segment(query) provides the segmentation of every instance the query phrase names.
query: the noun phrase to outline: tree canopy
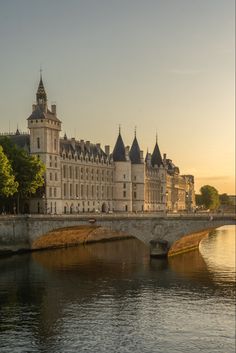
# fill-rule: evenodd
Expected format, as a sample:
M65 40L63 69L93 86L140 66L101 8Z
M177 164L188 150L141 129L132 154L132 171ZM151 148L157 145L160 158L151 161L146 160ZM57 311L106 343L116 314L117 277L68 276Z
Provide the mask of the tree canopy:
M3 151L9 162L14 179L18 186L16 194L17 198L17 205L18 213L20 208L19 201L21 199L27 199L31 194L35 194L38 189L44 185L44 179L45 167L41 160L36 157L38 156L31 155L21 148L12 143L10 139L5 137L0 140L0 145Z
M41 187L44 183L44 177L45 167L43 163L37 157L33 155L29 155L24 149L18 147L11 142L8 138L3 138L5 139L0 140L0 144L3 148L4 152L10 161L13 172L18 183L19 184L18 191L22 197L27 197L31 194L34 194L40 186Z
M201 187L200 191L201 193L200 197L201 203L205 208L213 210L218 208L220 206L219 195L217 189L212 186L208 185L205 185Z
M0 144L0 195L4 197L8 197L11 196L17 192L18 188L18 183L15 179L11 165L6 155L4 154L2 146Z
M227 193L222 193L224 194L219 195L220 203L221 205L225 205L229 206L227 205L232 205L232 202L229 197Z

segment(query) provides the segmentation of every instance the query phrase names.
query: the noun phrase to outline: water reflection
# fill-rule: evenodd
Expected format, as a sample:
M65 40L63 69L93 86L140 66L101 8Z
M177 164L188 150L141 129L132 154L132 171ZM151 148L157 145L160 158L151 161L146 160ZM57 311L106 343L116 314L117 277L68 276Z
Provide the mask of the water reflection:
M229 241L214 240L216 235L211 235L201 247L201 253L197 251L177 256L168 260L150 260L148 250L142 243L134 239L129 240L95 244L88 246L38 252L0 260L0 338L4 353L11 352L103 352L107 353L140 352L198 352L200 347L205 352L217 351L222 341L220 333L224 332L224 343L227 353L233 352L232 327L234 320L232 313L234 288L231 262L226 267L219 265L217 254L212 261L212 250L219 249L224 245L231 248ZM219 274L227 268L229 275L227 279ZM209 341L209 335L215 335L217 332L217 338ZM208 317L204 316L207 311Z
M202 255L207 266L208 271L212 274L213 280L220 284L223 282L234 283L235 281L235 268L236 264L235 259L235 226L226 226L218 229L210 233L209 237L202 240L199 251ZM214 254L214 256L211 255Z

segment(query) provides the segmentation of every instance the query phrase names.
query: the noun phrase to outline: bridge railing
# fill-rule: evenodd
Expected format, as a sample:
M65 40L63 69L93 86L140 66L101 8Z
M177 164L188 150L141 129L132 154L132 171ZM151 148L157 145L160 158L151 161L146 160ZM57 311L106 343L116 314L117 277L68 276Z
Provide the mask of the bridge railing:
M66 219L86 219L84 220L93 219L128 219L151 219L155 218L166 219L202 219L211 221L215 220L226 219L236 219L236 215L233 213L208 213L210 212L202 213L176 213L154 212L140 212L136 213L132 212L116 212L112 213L90 213L68 214L38 214L16 215L0 215L0 220L7 220L28 219L34 218L35 219L59 219L57 218Z

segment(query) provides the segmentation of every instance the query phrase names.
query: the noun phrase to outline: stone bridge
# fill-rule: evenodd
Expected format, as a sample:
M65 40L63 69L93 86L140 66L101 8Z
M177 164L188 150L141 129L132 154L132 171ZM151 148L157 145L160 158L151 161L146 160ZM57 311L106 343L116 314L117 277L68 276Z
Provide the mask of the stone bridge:
M124 214L109 214L65 215L37 215L15 216L0 216L0 251L10 251L29 250L34 248L33 244L38 239L48 234L48 237L55 229L59 233L69 229L72 232L76 232L80 227L91 230L91 227L97 229L97 235L100 229L121 233L126 236L132 236L139 239L149 247L151 256L160 256L171 255L197 247L201 239L205 235L211 230L224 225L236 224L235 214L163 214L159 213L153 214L141 214Z

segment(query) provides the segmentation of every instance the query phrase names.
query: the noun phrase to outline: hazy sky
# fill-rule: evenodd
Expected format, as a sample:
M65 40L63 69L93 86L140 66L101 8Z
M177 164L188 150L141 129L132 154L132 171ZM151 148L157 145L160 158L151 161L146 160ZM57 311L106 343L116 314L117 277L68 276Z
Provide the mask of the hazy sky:
M120 123L123 138L126 145L131 145L135 127L137 125L137 136L141 147L144 151L153 149L157 131L159 145L162 153L166 152L183 174L194 174L196 179L196 192L201 185L208 184L215 186L221 192L234 193L235 150L234 119L235 109L234 92L234 40L235 13L234 0L41 0L0 0L0 131L15 131L18 122L19 130L26 131L26 118L30 115L39 79L40 64L43 68L43 77L49 101L57 103L58 116L63 122L62 133L66 132L68 136L114 146Z

